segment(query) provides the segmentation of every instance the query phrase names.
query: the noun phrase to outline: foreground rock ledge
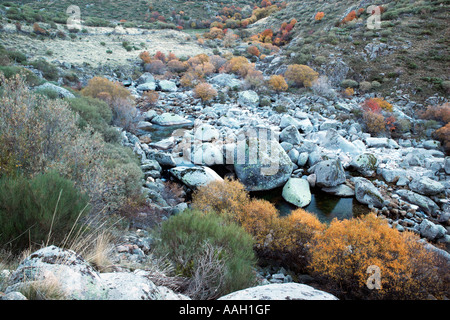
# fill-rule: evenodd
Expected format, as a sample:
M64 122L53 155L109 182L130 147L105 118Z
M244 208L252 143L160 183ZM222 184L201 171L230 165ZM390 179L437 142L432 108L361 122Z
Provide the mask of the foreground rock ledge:
M234 292L218 299L219 300L338 300L338 298L328 293L315 289L312 287L307 285L296 283L284 283L282 284L271 284L254 287Z

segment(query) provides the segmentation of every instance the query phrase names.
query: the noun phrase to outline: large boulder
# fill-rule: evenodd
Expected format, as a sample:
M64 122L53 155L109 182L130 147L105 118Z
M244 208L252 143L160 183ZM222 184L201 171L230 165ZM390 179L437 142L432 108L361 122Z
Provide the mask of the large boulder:
M140 270L133 272L125 272L99 273L100 277L108 288L108 300L185 300L190 300L188 297L181 294L177 294L165 287L161 287L157 286L151 281L146 273Z
M421 236L427 238L427 239L432 241L438 239L442 237L446 234L446 230L442 225L436 224L432 222L427 219L423 219L419 226L419 231Z
M394 192L397 193L404 200L408 202L416 205L427 214L432 214L436 212L436 210L440 210L438 206L434 201L427 197L414 192L413 191L401 189Z
M249 130L245 130L239 134L234 154L234 166L235 172L238 178L246 187L250 191L258 191L275 189L285 184L293 171L294 165L288 155L275 138L273 132L269 131L269 136L264 136L263 132L267 134L267 130L263 130L253 135L252 133L248 134Z
M385 201L383 197L377 188L368 180L361 177L357 177L353 179L355 186L355 196L358 201L363 204L369 205L380 208L384 206Z
M304 284L296 283L283 283L281 284L270 284L253 287L234 292L220 298L217 300L338 300L338 298L326 292L315 289L312 287Z
M162 80L160 81L159 82L159 86L161 90L161 91L168 92L176 92L177 90L177 86L175 82L168 80Z
M259 106L260 99L258 95L255 91L251 90L246 90L248 91L243 91L239 92L238 102L241 106L248 107L255 107Z
M202 166L196 167L180 166L170 169L169 171L172 175L183 183L190 188L195 188L206 185L211 182L216 181L224 181L215 171L210 168Z
M65 299L76 300L100 300L107 299L108 293L108 288L94 268L87 263L81 256L70 250L65 250L55 246L49 246L41 249L33 253L21 262L17 269L13 273L9 280L9 285L5 293L16 291L22 291L19 289L41 281L45 281L56 284L60 293Z
M416 178L410 182L409 187L412 191L416 192L423 195L436 195L444 191L445 190L445 186L441 183L437 181L431 179L427 177L419 177L421 178Z
M170 126L174 125L189 124L193 122L189 120L180 116L180 115L169 113L164 113L162 114L154 117L151 121L152 123L163 126Z
M343 152L353 155L359 154L362 150L360 149L351 142L342 137L335 129L329 129L325 135L325 139L321 142L322 146L328 149L335 150L340 150Z
M136 80L136 84L138 85L146 83L154 83L156 82L154 77L151 73L147 72L145 72Z
M221 87L229 87L232 89L239 89L242 85L242 81L238 79L233 75L222 73L217 75L210 79L210 83Z
M10 277L5 293L10 294L23 290L31 286L46 285L51 287L59 299L68 300L167 300L171 299L184 300L190 298L175 293L168 288L156 286L142 271L109 273L99 273L80 256L71 250L67 250L54 246L48 246L33 253L24 260L20 264Z
M218 129L211 125L206 123L195 127L194 130L194 139L197 140L204 142L209 142L211 141L220 139L220 132Z
M304 207L310 204L311 200L311 195L309 182L305 179L297 178L290 178L284 186L282 192L282 196L286 201L299 207Z
M137 86L136 89L139 91L152 91L156 90L157 84L156 86L156 82L146 82L148 83L143 83Z
M354 169L360 173L365 176L370 176L374 173L375 173L378 167L378 160L374 154L370 153L362 153L355 157L350 164Z
M68 98L75 98L75 94L74 96L70 91L66 89L53 84L49 82L47 82L43 84L34 88L34 90L48 90L53 91L58 94L59 98L63 98L61 99Z
M281 141L291 143L292 145L296 145L300 144L301 140L301 136L298 130L294 125L290 125L281 131L280 135L280 139Z
M333 160L326 160L318 162L314 167L314 173L316 176L316 185L320 187L332 187L336 186L345 182L346 178L344 168L339 160L331 159Z

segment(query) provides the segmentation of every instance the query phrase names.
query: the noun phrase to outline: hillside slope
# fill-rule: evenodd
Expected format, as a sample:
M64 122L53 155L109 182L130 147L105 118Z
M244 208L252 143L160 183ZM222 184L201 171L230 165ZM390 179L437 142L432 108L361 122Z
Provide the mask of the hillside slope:
M349 0L339 1L289 1L288 6L266 19L259 29L267 28L278 29L281 23L295 18L298 22L293 30L293 40L285 47L284 53L291 63L308 64L320 72L327 73L332 76L334 64L330 66L329 61L338 60L345 64L340 76L360 82L365 81L377 81L382 85L376 90L383 96L394 94L401 95L408 94L417 101L423 101L435 94L448 97L449 91L449 28L448 23L450 2L446 0L431 1L423 0L376 1L374 2ZM369 29L366 24L370 15L365 12L369 5L382 6L381 29ZM353 21L339 24L352 10L361 12ZM324 15L321 20L315 20L315 14L322 11Z

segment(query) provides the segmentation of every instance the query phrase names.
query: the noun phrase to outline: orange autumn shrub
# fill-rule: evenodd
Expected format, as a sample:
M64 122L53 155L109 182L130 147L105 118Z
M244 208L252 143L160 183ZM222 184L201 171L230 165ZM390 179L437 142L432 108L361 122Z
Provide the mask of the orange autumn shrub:
M324 12L317 12L315 16L315 20L318 21L322 20L324 16Z
M144 51L139 54L139 58L141 59L144 64L150 63L152 60L152 59L148 51Z
M81 90L81 94L85 96L90 96L98 99L100 93L108 93L112 99L127 99L131 97L130 93L127 89L117 82L113 82L105 78L101 77L94 77L88 81L88 85Z
M311 260L309 268L313 276L323 280L329 291L340 292L344 297L370 299L425 299L430 294L438 298L445 294L448 277L440 273L444 271L445 267L435 253L424 248L417 235L406 231L402 233L388 225L387 221L371 213L359 218L344 220L334 219L326 230L315 234L311 248ZM374 279L369 277L379 270L380 278Z
M285 70L284 76L287 81L292 83L297 86L311 87L313 82L317 80L319 75L316 71L305 65L294 64L288 66L286 72Z
M206 83L200 83L194 88L194 92L195 96L199 98L204 102L211 100L217 96L217 90L214 89L210 84Z
M259 256L267 258L277 261L281 264L297 272L305 272L310 259L310 251L311 242L317 234L321 233L326 229L326 225L320 222L314 214L308 212L303 209L299 208L290 213L288 216L279 217L273 221L270 229L270 233L266 236L264 246L258 252Z
M124 128L130 129L137 114L137 111L134 104L133 99L129 91L118 82L114 82L102 77L95 77L89 80L88 85L81 90L82 95L100 99L108 103L113 113L113 124L122 126Z
M340 22L343 23L343 24L351 21L355 19L356 19L356 12L357 11L353 10L352 11L348 13L346 17Z
M309 243L317 232L323 232L325 226L312 214L302 209L295 210L288 216L280 217L277 210L272 203L265 200L251 199L244 186L237 180L226 179L222 181L212 182L197 189L193 194L192 203L193 208L206 212L215 212L241 225L255 239L255 249L261 259L277 260L282 264L292 269L304 271L309 258L308 253Z
M370 111L364 111L363 114L363 121L366 127L367 132L371 133L372 134L377 134L385 131L385 119L383 115L379 113Z
M268 81L268 86L273 90L277 92L284 91L285 91L288 89L288 85L282 75L272 75Z
M142 95L142 96L145 100L147 102L151 105L155 105L159 98L159 93L156 91L145 91Z
M449 104L448 102L441 105L435 106L428 106L426 110L421 114L421 117L425 119L430 119L443 122L444 123L449 123L450 121L450 102Z
M353 96L354 92L354 89L349 87L345 89L343 93L345 95L343 96L349 97Z
M181 86L186 87L194 87L198 84L203 81L203 77L192 70L188 70L190 71L185 72L183 76L180 78L180 82Z
M450 123L447 123L446 125L438 129L435 133L438 139L441 140L446 152L447 152L447 155L450 154Z
M247 51L250 55L258 57L260 56L260 49L259 51L258 47L254 46L249 46L247 49Z
M237 74L238 74L243 77L245 77L250 69L254 67L253 66L249 61L248 59L242 56L232 57L224 66L226 72L231 72Z
M192 194L192 205L194 209L197 209L205 212L212 211L219 213L223 213L227 212L234 217L238 217L243 210L249 204L250 200L249 196L245 189L244 185L237 180L226 178L222 181L214 181L205 186L201 186Z
M252 199L243 209L239 211L235 219L247 232L253 236L256 248L263 249L267 235L271 232L271 228L275 225L275 222L278 218L278 212L274 205L266 200L256 199Z

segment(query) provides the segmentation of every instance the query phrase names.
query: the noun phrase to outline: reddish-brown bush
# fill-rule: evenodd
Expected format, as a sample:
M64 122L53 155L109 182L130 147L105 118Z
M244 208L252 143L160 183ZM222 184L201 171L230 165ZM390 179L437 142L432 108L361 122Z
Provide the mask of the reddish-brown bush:
M247 51L250 55L258 57L260 56L260 51L257 46L256 46L252 45L254 46L249 46L247 49Z
M200 98L204 102L208 101L216 97L217 95L217 90L214 89L210 84L206 83L200 83L194 88L194 92L195 96Z

